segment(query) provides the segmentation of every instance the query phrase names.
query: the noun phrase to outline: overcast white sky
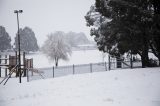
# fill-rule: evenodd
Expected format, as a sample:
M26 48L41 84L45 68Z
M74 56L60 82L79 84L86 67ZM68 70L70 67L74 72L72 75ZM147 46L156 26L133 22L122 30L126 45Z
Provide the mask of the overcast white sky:
M62 31L67 32L71 31L78 32L83 32L88 36L86 37L90 37L89 32L90 28L86 27L86 23L84 17L92 4L94 4L95 0L0 0L0 25L4 26L9 34L12 38L13 41L17 31L17 27L16 14L14 14L14 10L17 9L21 9L25 12L19 15L20 21L20 27L23 28L26 26L28 26L33 29L37 38L39 45L43 44L44 40L46 39L46 35L52 32L57 31Z

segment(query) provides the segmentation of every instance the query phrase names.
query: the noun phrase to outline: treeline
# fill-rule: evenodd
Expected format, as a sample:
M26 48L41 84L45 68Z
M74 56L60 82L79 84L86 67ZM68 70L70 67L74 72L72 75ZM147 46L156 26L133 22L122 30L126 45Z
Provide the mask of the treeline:
M148 54L150 52L152 52L158 59L160 62L160 1L158 0L96 0L94 5L92 5L90 9L87 13L85 17L87 24L87 26L92 27L90 32L91 36L95 36L95 40L97 43L99 50L110 53L111 54L115 56L120 57L125 53L135 54L139 54L141 57L142 63L142 67L147 67L151 66L151 65Z
M39 50L39 46L38 46L36 37L34 32L31 28L27 27L23 28L20 28L19 32L20 36L20 46L22 51L28 52L32 51L34 52ZM79 45L85 44L89 44L91 43L83 32L78 33L74 32L71 32L65 33L62 31L57 31L60 32L64 35L64 38L68 44L72 47L77 47ZM7 32L5 28L6 27L0 26L0 51L8 50L11 49L18 50L18 35L16 32L16 36L14 40L14 44L12 46L11 43L11 38Z
M39 50L39 47L37 43L37 38L36 40L35 34L32 30L31 28L27 27L26 27L23 29L20 28L19 32L20 36L20 46L22 51L27 52L34 51L34 52ZM18 50L18 34L16 34L15 40L13 45L11 45L11 38L5 29L5 27L1 26L0 27L0 51L8 50L8 49L12 50L10 49Z

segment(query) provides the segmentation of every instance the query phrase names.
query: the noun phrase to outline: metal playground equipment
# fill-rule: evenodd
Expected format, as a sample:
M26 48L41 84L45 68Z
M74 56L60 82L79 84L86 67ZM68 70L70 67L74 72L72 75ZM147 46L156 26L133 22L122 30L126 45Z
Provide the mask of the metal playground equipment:
M14 73L15 75L15 77L21 77L19 76L27 77L27 82L28 80L28 73L30 70L33 76L33 73L37 73L40 74L38 70L33 68L33 59L26 59L25 56L25 52L23 52L20 54L21 60L21 61L20 65L18 61L19 57L17 53L17 50L14 54L13 52L12 55L0 55L0 77L3 77L3 79L0 83L1 85L4 81L4 86L12 75L13 76ZM45 78L42 76L41 74L42 78ZM4 73L3 75L1 74Z

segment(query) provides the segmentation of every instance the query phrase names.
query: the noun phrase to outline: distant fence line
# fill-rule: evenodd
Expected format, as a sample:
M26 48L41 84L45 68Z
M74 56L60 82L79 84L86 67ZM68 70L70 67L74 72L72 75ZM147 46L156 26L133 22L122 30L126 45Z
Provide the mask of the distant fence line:
M37 69L39 70L39 73L34 73L34 76L32 72L28 72L29 81L35 80L37 79L41 79L43 75L44 78L51 78L63 76L74 74L79 74L88 73L97 72L108 71L113 70L119 68L132 68L141 67L142 65L140 60L136 61L119 61L113 60L109 62L92 63L88 64L73 65L65 66L54 67L42 68Z
M110 59L110 62L101 62L97 63L83 64L76 65L72 64L74 65L65 66L51 67L43 68L39 68L32 70L27 70L27 81L30 81L40 79L52 78L64 76L74 74L78 74L89 73L98 72L114 70L118 68L133 68L142 67L142 65L141 60L131 61L127 60L123 60L122 62L122 60L118 61L115 59ZM1 77L5 77L6 75L6 69L3 69L2 67L1 71L3 75L1 75ZM11 77L15 77L14 75Z

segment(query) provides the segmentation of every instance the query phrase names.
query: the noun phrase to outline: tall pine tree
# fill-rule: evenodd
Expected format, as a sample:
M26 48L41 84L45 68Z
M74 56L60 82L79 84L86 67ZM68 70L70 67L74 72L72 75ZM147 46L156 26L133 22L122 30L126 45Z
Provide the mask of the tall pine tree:
M21 50L27 52L34 51L38 51L39 49L37 42L37 40L35 36L35 34L32 30L31 28L27 27L23 28L25 29L21 29L19 30L20 38L20 44ZM18 48L18 33L15 38L15 46L17 50Z
M154 28L150 27L153 25L153 12L154 14L153 7L153 2L145 0L144 1L138 0L96 0L94 8L88 12L86 16L85 16L88 26L95 26L96 21L99 21L97 17L93 16L93 13L99 13L99 19L103 19L101 23L99 23L99 26L91 29L91 35L95 35L95 40L100 50L107 51L108 51L114 55L120 56L121 55L127 52L130 52L134 54L139 54L141 57L142 61L142 65L143 67L150 66L149 61L148 52L150 48L151 37L153 39L155 38L152 33L155 31L150 30ZM152 43L152 49L153 47L156 52L158 50L157 45L159 45L158 42L157 42L153 40ZM109 19L109 21L106 20ZM156 31L158 31L157 28ZM159 36L158 33L157 36Z
M11 38L7 32L6 33L5 27L1 26L0 27L0 49L1 51L9 49L11 49Z

